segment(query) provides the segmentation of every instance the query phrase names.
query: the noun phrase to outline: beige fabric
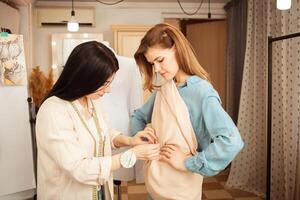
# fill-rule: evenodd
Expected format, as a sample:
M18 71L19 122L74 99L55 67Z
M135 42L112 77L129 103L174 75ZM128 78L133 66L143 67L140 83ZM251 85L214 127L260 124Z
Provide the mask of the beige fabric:
M190 119L188 110L177 89L173 81L168 81L161 87L161 91L158 91L156 97L152 117L152 126L155 130L158 137L158 140L161 145L168 144L176 144L186 153L195 153L197 148L197 143ZM203 178L200 174L196 174L191 172L184 172L176 170L166 163L161 161L153 161L145 163L145 181L147 189L153 199L158 200L172 199L181 200L200 200L202 192L202 184Z
M112 197L113 192L112 175L110 172L111 166L111 145L113 138L120 133L113 131L108 128L104 119L102 110L96 101L94 101L100 124L106 138L104 157L94 158L94 141L80 120L77 114L69 102L60 99L56 97L51 97L44 102L39 111L36 124L38 153L38 184L37 191L38 199L45 200L65 200L69 199L76 200L92 200L92 186L102 184L104 180L109 182L109 190ZM97 133L93 130L93 134L96 139L98 145L99 137ZM81 106L79 102L75 101L76 106L81 110ZM109 195L109 191L105 194Z

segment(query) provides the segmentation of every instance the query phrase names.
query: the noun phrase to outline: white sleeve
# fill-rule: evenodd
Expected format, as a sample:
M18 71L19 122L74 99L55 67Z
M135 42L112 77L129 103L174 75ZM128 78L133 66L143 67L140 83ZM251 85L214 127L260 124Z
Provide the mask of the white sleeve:
M116 131L116 130L110 128L109 131L111 141L111 145L112 149L117 149L116 145L115 147L113 140L114 142L115 137L116 137L122 133L120 131Z

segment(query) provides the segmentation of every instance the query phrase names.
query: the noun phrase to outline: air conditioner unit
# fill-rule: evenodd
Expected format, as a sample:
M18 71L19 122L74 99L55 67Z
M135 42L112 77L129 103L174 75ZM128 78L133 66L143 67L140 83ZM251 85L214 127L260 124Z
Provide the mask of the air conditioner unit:
M38 24L41 26L65 26L70 18L71 16L71 9L69 8L63 8L59 7L57 8L38 8L37 11ZM95 26L95 9L93 8L76 8L75 11L75 17L77 21L78 21L80 26Z

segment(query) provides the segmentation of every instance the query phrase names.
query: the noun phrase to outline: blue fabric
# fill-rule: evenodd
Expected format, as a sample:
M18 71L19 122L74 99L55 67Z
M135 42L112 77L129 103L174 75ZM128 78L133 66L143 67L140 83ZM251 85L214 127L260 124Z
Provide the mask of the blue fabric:
M190 76L184 85L178 87L179 93L187 106L189 112L192 125L195 132L198 144L197 154L186 159L185 164L186 168L194 173L198 173L204 176L211 176L215 175L224 169L235 157L243 147L244 144L241 138L238 130L231 118L222 107L219 95L208 81L204 80L197 76ZM153 93L147 102L139 109L134 112L131 119L131 132L134 134L144 129L147 123L151 123L151 119L156 93Z

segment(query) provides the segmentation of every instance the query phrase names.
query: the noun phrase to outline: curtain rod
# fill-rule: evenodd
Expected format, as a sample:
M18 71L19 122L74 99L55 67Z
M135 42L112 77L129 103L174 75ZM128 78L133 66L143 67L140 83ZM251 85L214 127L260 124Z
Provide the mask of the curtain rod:
M275 42L276 41L288 39L296 37L299 37L300 36L300 32L296 32L298 33L294 33L281 36L277 37L269 37L271 41L269 42Z

